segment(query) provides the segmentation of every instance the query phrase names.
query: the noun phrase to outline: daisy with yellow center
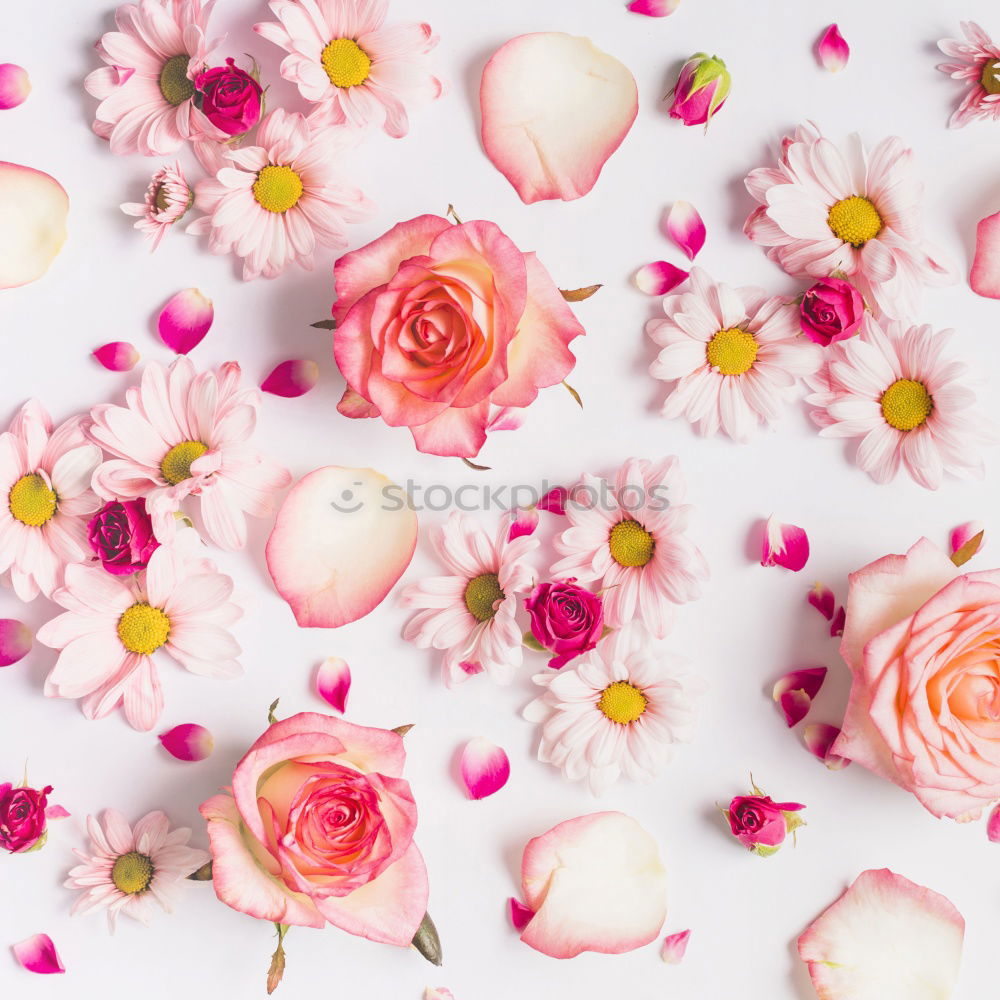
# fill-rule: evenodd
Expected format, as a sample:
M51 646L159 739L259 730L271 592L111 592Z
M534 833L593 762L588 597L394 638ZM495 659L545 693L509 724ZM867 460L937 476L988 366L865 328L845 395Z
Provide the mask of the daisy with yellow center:
M605 637L596 648L558 671L549 670L533 679L544 690L524 711L525 718L540 725L541 735L537 758L561 769L569 780L587 779L592 792L598 795L621 777L640 782L652 782L671 755L673 745L690 741L695 721L694 701L704 686L684 671L680 660L652 645L648 631L634 623Z
M984 418L976 412L976 397L970 387L970 372L964 365L942 355L951 331L934 332L928 325L918 327L890 321L878 321L866 314L859 336L828 347L823 368L809 381L811 416L824 436L859 438L856 463L879 483L889 482L902 467L919 485L936 490L947 473L961 477L982 476L982 448L993 436Z
M950 127L960 127L976 120L1000 120L1000 57L1000 48L982 27L975 22L969 21L961 24L965 39L945 39L938 42L938 46L952 61L939 65L938 69L955 79L963 82L966 89L965 94L949 122Z

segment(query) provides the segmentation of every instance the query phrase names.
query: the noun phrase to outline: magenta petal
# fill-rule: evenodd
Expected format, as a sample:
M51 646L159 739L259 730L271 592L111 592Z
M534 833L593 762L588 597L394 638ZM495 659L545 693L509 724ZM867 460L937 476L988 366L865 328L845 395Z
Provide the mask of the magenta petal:
M46 820L55 820L68 818L72 815L65 808L60 805L51 805L46 808L45 813Z
M328 657L319 668L316 681L317 691L321 697L340 713L344 713L351 684L351 671L346 661L339 657Z
M39 974L61 974L65 971L51 938L45 934L37 934L11 946L16 960L28 971Z
M214 738L208 729L198 724L189 723L179 725L164 733L160 734L159 738L162 745L171 755L180 760L187 761L199 761L208 757L214 749Z
M986 298L1000 299L1000 211L981 220L977 225L976 248L972 267L970 273L970 286L975 293Z
M812 698L800 689L783 692L777 699L779 705L784 715L787 726L791 728L804 719L810 710Z
M477 738L469 741L462 752L460 764L462 778L471 799L477 800L485 798L497 792L507 783L510 773L509 759L503 749L482 738Z
M175 294L165 305L158 318L158 328L161 339L166 346L178 354L187 354L202 341L210 328L214 318L214 310L212 302L197 289L189 288Z
M565 507L566 503L570 497L570 491L564 487L554 487L545 494L541 498L536 505L536 510L545 511L560 516L565 516Z
M820 582L816 582L807 598L808 602L829 621L833 619L836 605L835 596L832 590Z
M796 572L800 571L805 565L809 556L809 545L807 536L804 530L794 525L781 524L772 514L767 521L762 547L761 566L777 565Z
M680 269L666 261L659 261L641 267L635 274L635 283L639 289L649 295L656 296L665 295L688 279L688 272Z
M534 916L534 911L524 904L515 898L509 898L509 913L512 925L519 933L523 931Z
M1 63L0 68L0 110L7 110L17 107L25 101L32 88L28 74L25 69L13 63Z
M316 361L299 359L282 362L274 368L261 385L261 389L265 392L286 398L296 398L310 391L318 383L319 369Z
M663 942L661 953L661 958L666 964L675 965L680 964L686 952L691 931L687 930L673 934L668 935Z
M537 509L517 509L511 513L511 523L507 541L512 541L519 537L533 534L537 527L539 519Z
M773 697L777 702L782 695L789 691L802 690L810 699L815 698L822 687L828 672L826 667L815 667L791 671L777 681L773 690Z
M651 17L664 17L673 13L680 4L680 0L632 0L627 9L631 12Z
M685 201L678 201L673 204L666 218L665 229L668 235L686 255L692 261L705 244L706 230L703 220L693 205Z
M843 635L846 621L846 611L844 607L839 607L831 622L830 629L830 637L838 637Z
M814 723L805 727L803 731L803 741L811 753L821 761L831 770L839 770L848 765L850 761L831 752L831 748L842 730L835 726L823 723Z
M994 843L1000 843L1000 805L996 805L991 812L987 824L987 835L989 840Z
M26 625L16 619L0 619L0 667L6 667L19 661L30 651L33 640L33 633Z
M847 64L850 53L850 49L840 32L837 24L832 24L825 31L817 43L816 50L817 57L821 65L826 69L832 72L841 71Z
M140 359L139 353L132 343L124 342L110 342L98 348L92 352L94 357L108 370L118 372L131 371Z

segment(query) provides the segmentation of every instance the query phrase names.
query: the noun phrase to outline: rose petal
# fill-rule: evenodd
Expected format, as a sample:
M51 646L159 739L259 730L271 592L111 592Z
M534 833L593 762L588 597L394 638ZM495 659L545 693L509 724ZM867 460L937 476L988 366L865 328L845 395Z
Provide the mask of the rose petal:
M706 229L703 220L693 205L685 201L677 201L672 206L666 218L665 229L667 234L686 255L693 261L705 243Z
M65 971L51 938L46 934L37 934L11 946L13 954L22 967L28 971L39 974L61 974Z
M831 748L842 730L835 726L823 723L813 723L806 726L803 731L803 742L809 750L816 758L824 763L829 770L838 770L844 768L851 762L847 759L832 753Z
M25 101L31 90L30 79L25 69L15 64L3 63L0 67L0 110L6 110L14 108L20 105Z
M833 591L823 584L817 581L809 592L807 601L829 621L833 619L835 613L836 601Z
M214 318L214 309L212 301L195 288L188 288L173 295L161 311L158 318L158 328L161 339L166 346L178 354L187 354L202 341L210 328Z
M523 931L534 915L534 911L515 898L509 898L509 914L512 925L519 933Z
M198 724L188 723L179 725L159 735L159 739L164 748L174 757L183 761L200 761L208 757L214 749L214 739L212 733L206 728Z
M970 275L970 286L975 293L981 296L995 299L1000 298L1000 212L980 220L977 226L976 249Z
M642 266L635 274L635 283L639 289L649 295L656 296L665 295L688 279L689 273L665 261L659 261Z
M665 937L661 951L661 958L666 964L673 965L680 964L685 955L691 933L689 929Z
M828 672L826 667L815 667L792 671L782 677L775 683L772 694L773 699L780 705L785 714L788 726L792 727L806 715L811 703L822 687ZM789 718L794 715L794 722ZM785 701L788 694L792 696Z
M990 814L987 824L987 835L989 840L994 843L1000 843L1000 805L996 805L993 809Z
M403 490L377 471L330 466L308 474L294 486L282 505L266 547L266 560L273 584L292 609L299 626L334 628L365 616L382 602L410 563L417 541L417 518Z
M795 572L800 571L809 559L809 545L807 536L804 530L794 525L781 523L772 515L767 521L762 546L761 566L778 565Z
M957 566L961 566L981 550L984 539L984 524L979 521L969 521L953 529L950 535L950 552L952 560Z
M316 684L318 694L335 709L342 714L346 711L346 704L351 685L351 673L348 663L340 657L328 657L321 665L317 673Z
M831 637L838 637L844 634L846 619L846 609L842 606L838 608L831 622L829 633Z
M503 407L492 417L486 429L488 433L492 432L514 430L518 429L522 424L524 419L523 408L509 407Z
M664 17L674 13L682 0L632 0L627 9L631 12L652 17Z
M131 371L141 358L135 346L128 342L110 342L98 348L92 352L94 357L108 370L118 372Z
M454 996L450 990L444 987L435 987L437 988L426 987L423 1000L454 1000Z
M962 916L947 898L885 869L863 872L850 888L805 931L798 941L799 956L807 963L815 991L826 1000L889 1000L892 996L912 1000L945 1000L952 995L960 966L965 926Z
M19 661L30 651L33 640L33 632L23 623L14 619L0 619L0 667L6 667Z
M510 529L508 535L508 540L512 542L515 538L533 534L537 527L539 519L537 509L516 509L512 514Z
M295 398L303 395L316 386L319 376L319 368L316 362L307 359L285 361L276 366L261 384L261 389L265 392L286 398Z
M65 808L57 804L48 806L45 811L46 820L55 820L68 818L72 815Z
M545 199L574 200L592 190L608 157L618 148L633 124L638 110L638 92L632 73L616 59L597 48L589 39L554 32L525 34L508 41L490 59L483 72L480 94L483 144L488 157L513 186L525 204Z
M842 36L836 23L831 24L825 31L818 41L816 48L816 55L822 67L832 72L837 72L841 70L847 65L850 53L849 46Z
M567 488L559 486L553 488L543 495L536 505L536 509L540 511L545 511L560 516L565 516L565 505L570 496L570 492Z
M811 706L811 699L803 690L791 690L783 693L776 699L784 715L788 727L792 728L808 714Z
M65 243L67 233L66 222L69 206L68 194L57 181L46 173L32 168L0 161L0 289L20 286L36 280L44 274Z
M510 777L510 766L508 757L503 749L482 738L476 738L467 743L461 755L460 767L462 778L470 798L474 800L482 799L494 794L505 786Z

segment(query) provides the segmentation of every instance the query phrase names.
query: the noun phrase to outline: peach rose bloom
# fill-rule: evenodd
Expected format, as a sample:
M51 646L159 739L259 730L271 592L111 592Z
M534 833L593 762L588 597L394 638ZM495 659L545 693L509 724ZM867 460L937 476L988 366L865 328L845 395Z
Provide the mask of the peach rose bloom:
M931 542L923 538L904 555L888 555L851 575L841 653L853 672L853 684L843 730L831 750L910 790L933 815L964 820L977 817L985 806L1000 798L1000 569L964 574Z

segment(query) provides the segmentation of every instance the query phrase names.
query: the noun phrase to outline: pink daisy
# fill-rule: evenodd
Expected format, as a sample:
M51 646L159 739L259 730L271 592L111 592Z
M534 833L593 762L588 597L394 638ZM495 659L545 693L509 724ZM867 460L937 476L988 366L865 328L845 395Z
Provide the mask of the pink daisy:
M451 575L427 578L404 589L403 606L420 609L405 627L404 638L421 648L446 650L442 666L445 683L450 686L484 671L500 683L508 683L522 662L522 633L516 622L517 595L531 591L535 583L535 571L526 558L538 545L537 539L523 535L510 541L510 517L504 515L493 538L475 518L453 512L434 538L435 551Z
M0 507L0 572L9 575L9 581L19 599L30 602L40 592L48 597L60 582L64 565L88 559L87 519L101 505L90 487L92 474L103 458L99 449L87 441L82 429L82 418L72 418L53 430L51 418L37 399L23 405L6 432L0 435L0 493L8 499Z
M1000 119L1000 49L977 23L969 21L959 24L968 42L951 39L940 40L937 45L943 53L959 61L939 65L938 69L948 74L954 79L965 81L967 93L949 120L949 127L961 127L977 119Z
M246 516L267 517L273 510L274 493L290 483L290 472L253 449L249 441L255 427L261 394L254 388L240 389L240 367L232 362L222 365L217 373L208 371L197 374L190 360L181 356L168 369L157 363L146 364L139 386L127 390L125 407L106 403L93 408L86 431L92 440L118 458L101 463L94 476L94 488L104 499L131 499L144 496L153 515L158 538L169 539L173 515L189 494L200 498L200 513L207 534L220 548L239 549L246 545Z
M703 686L681 670L681 661L650 646L648 633L639 624L631 624L602 640L595 649L568 667L535 675L534 682L545 690L524 709L524 717L542 727L537 759L560 768L569 780L588 779L591 792L598 796L622 776L645 784L654 780L671 755L674 744L690 742L696 718L694 699Z
M743 230L752 241L766 247L769 255L793 276L826 277L838 270L861 286L862 293L890 318L904 319L917 311L921 289L926 284L948 284L956 281L956 268L923 238L921 227L922 186L912 174L913 152L896 137L885 138L867 157L858 136L852 135L842 151L822 135L814 124L808 123L784 140L778 167L753 169L744 182L759 206L749 217Z
M940 487L945 471L961 477L983 476L983 459L979 448L993 437L983 418L975 409L976 395L968 386L969 370L963 363L941 357L952 331L935 332L928 326L911 326L898 322L878 321L866 315L860 336L828 347L822 369L808 382L813 391L806 401L815 406L810 415L825 437L862 438L857 454L856 463L879 484L893 480L901 464L917 483L931 490Z
M280 64L281 76L297 85L304 99L317 103L319 120L329 124L381 125L389 136L400 137L408 132L407 101L438 98L443 91L442 83L427 70L425 57L439 42L427 23L384 24L388 6L387 0L270 0L269 7L279 22L257 23L254 30L289 53Z
M125 4L116 11L117 31L105 33L96 48L107 65L88 74L84 84L89 93L100 100L93 129L99 136L109 139L111 151L116 154L142 153L147 156L173 154L196 130L202 115L194 105L194 76L202 70L219 40L207 41L207 23L215 0L140 0L139 4Z
M125 203L120 206L124 213L138 218L133 227L143 232L151 241L151 250L155 250L168 229L185 215L193 201L193 194L186 181L181 167L179 163L172 166L165 166L154 174L147 189L143 203Z
M86 817L91 849L89 853L73 850L83 863L71 869L64 887L83 891L71 909L72 916L106 909L110 931L114 932L117 915L122 912L146 925L149 921L154 901L168 914L186 878L210 860L209 853L188 846L191 830L187 828L170 829L169 818L162 811L154 811L141 818L132 829L121 812L109 808L103 812L103 822L92 816Z
M670 630L672 606L699 598L701 581L708 578L708 568L701 551L684 535L691 507L684 504L685 484L675 455L654 462L631 458L618 470L615 485L586 473L572 492L564 510L570 525L555 540L555 549L565 557L551 567L552 579L576 578L582 583L601 581L605 621L610 627L621 627L636 619L660 639Z
M303 115L278 109L267 115L256 136L258 145L226 150L221 154L228 164L215 175L196 184L196 207L207 214L188 225L187 233L210 235L210 250L217 255L234 252L243 259L243 278L276 277L293 261L311 271L316 245L344 249L348 244L344 225L367 218L373 207L360 190L346 185L339 177L340 152L348 129L314 129Z
M45 683L45 696L83 699L83 713L90 719L103 718L123 703L126 720L137 730L147 731L155 725L163 708L162 689L152 657L161 648L186 670L199 675L226 678L238 676L243 671L236 659L241 648L228 630L243 612L231 599L234 582L207 561L184 557L172 548L163 545L152 554L146 571L131 577L115 577L102 569L73 565L67 567L64 587L55 591L52 600L67 610L40 628L37 640L61 652Z
M760 288L734 289L724 283L715 283L702 269L694 268L691 273L691 291L665 298L663 305L667 318L648 321L647 333L663 349L649 368L653 377L675 383L661 410L665 417L685 416L704 435L715 435L720 429L737 441L746 441L759 423L767 425L779 417L785 404L795 395L799 378L816 370L822 359L821 349L802 336L797 309L779 297L768 297Z

